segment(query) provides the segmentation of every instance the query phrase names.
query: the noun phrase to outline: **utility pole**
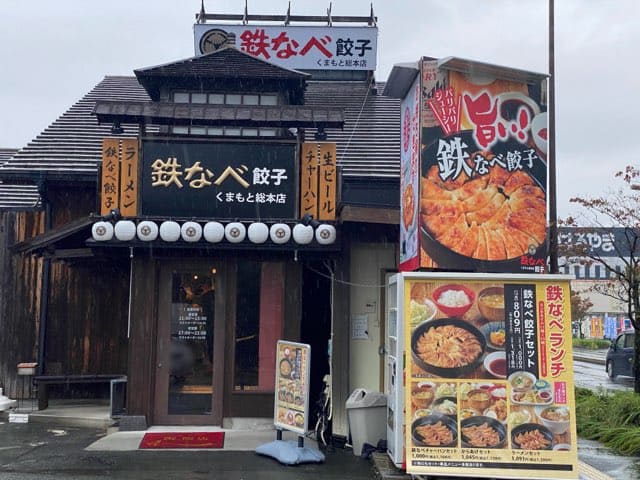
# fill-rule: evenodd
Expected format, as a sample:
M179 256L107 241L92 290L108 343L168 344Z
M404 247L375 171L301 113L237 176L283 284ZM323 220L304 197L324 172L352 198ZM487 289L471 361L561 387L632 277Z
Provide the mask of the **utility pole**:
M549 175L548 181L549 215L549 239L550 273L559 273L558 264L558 238L557 215L556 147L555 134L556 133L555 118L555 76L554 31L554 0L549 0L548 43L549 78L548 89L548 119L549 123L548 154L547 158Z

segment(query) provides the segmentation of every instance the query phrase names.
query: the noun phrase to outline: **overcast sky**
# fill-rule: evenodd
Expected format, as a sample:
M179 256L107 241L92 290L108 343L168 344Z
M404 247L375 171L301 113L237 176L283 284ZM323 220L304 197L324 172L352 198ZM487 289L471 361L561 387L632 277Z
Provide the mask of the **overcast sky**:
M112 0L100 2L83 0L0 0L0 147L23 147L107 75L132 75L133 70L193 56L193 16L200 10L200 0ZM639 102L636 93L639 84L637 54L640 44L640 0L556 0L555 27L558 208L561 218L570 212L569 197L603 193L613 181L614 173L630 163L638 163L635 135L628 128ZM437 57L455 56L544 73L548 72L548 0L378 0L373 3L379 26L377 80L386 80L394 63L415 61L423 55ZM333 15L369 15L370 0L333 0ZM285 14L288 0L249 0L249 14ZM292 14L324 15L329 4L315 0L291 0ZM245 0L209 1L204 3L208 13L242 13Z

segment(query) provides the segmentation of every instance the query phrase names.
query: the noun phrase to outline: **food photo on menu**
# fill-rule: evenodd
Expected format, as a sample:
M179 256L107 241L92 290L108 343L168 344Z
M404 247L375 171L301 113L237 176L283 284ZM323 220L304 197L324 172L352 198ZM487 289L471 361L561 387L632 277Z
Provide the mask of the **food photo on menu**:
M518 332L505 312L505 285L489 284L485 282L453 283L440 284L415 282L410 289L410 302L408 312L411 343L411 437L414 445L420 447L440 447L528 450L567 450L571 448L570 411L567 404L554 404L554 386L546 378L539 378L536 368L512 371L506 354L518 341ZM509 286L509 294L518 299L522 292Z

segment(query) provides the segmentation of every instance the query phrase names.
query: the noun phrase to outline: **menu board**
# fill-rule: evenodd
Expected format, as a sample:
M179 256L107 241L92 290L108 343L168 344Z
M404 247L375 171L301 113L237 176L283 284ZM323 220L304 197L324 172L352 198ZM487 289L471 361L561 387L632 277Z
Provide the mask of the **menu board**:
M406 462L407 473L507 478L578 479L577 442L573 377L569 277L515 275L497 276L465 274L449 275L405 279L404 307L407 377L405 392Z
M309 389L310 345L279 340L277 344L276 365L276 380L274 418L274 423L276 427L296 432L302 435L306 434L308 428L309 406Z

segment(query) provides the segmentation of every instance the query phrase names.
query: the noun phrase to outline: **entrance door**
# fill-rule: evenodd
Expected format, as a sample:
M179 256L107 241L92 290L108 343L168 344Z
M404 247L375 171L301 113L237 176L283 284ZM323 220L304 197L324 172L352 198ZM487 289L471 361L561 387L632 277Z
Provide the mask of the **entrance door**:
M192 265L183 263L164 266L161 270L158 323L157 358L154 423L169 425L220 425L222 421L224 342L224 313L219 266L205 262Z

